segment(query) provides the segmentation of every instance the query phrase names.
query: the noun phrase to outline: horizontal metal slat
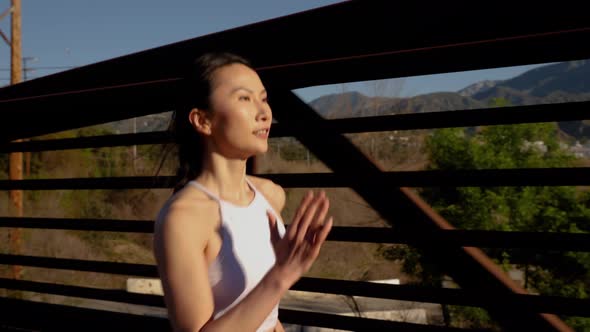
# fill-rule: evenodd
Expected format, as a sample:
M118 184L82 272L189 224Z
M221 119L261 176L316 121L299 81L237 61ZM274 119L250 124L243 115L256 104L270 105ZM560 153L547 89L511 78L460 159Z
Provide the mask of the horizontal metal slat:
M321 135L324 131L320 128L326 126L339 133L380 132L384 131L426 129L528 123L569 121L589 119L588 110L590 106L590 101L552 104L531 105L471 110L461 110L405 114L326 120L318 124L306 123L310 129L304 133L296 129L298 127L287 123L279 123L272 126L270 137L279 137L305 135ZM0 146L0 152L39 151L88 148L173 143L173 139L170 133L166 131L158 131L146 133L109 135L86 137L18 142L6 143Z
M33 152L72 149L79 149L122 146L156 144L172 143L172 138L169 132L165 131L130 134L121 134L105 135L85 137L55 139L33 140L7 143L0 145L0 152L22 152L29 151Z
M78 219L56 218L28 218L0 217L0 227L24 228L47 229L60 229L69 230L92 231L128 232L143 233L152 233L154 229L154 222L147 220L118 220L96 219Z
M375 181L385 186L402 187L459 187L480 186L484 187L503 186L573 186L590 185L590 167L572 167L565 168L498 169L472 170L457 170L405 171L383 172L375 175L354 173L347 174L335 173L277 174L256 174L258 176L270 179L286 188L352 187L359 184ZM173 176L161 176L159 177L118 177L22 180L0 180L0 190L58 190L81 189L152 189L173 188L177 178Z
M291 289L301 291L398 300L484 307L491 306L500 306L507 301L511 303L520 303L525 307L537 312L552 313L579 316L590 316L590 300L559 297L555 296L544 296L524 294L502 293L471 292L459 289L430 288L408 285L393 285L367 282L304 277L300 279ZM156 306L164 306L161 296L150 295L131 294L118 290L110 290L18 280L6 279L0 279L0 288L12 289L78 297ZM99 272L113 273L111 269L107 271L100 266L92 271ZM64 259L50 259L56 262L63 263ZM100 265L105 262L88 262ZM0 255L0 263L3 263L2 257L6 255Z
M164 301L162 296L156 295L131 293L124 290L116 289L106 289L86 287L58 284L43 282L39 282L24 280L17 280L4 278L0 278L0 288L49 294L67 296L91 299L118 302L141 305L161 307L165 306Z
M45 257L7 254L0 254L0 264L11 265L17 265L46 268L72 270L90 272L108 273L124 275L150 277L158 277L157 267L153 265L129 263L125 263L72 259Z
M330 233L327 240L332 241L374 243L407 244L419 247L432 247L469 246L483 248L517 248L590 252L590 234L582 233L534 232L519 232L471 230L442 230L434 232L424 232L417 234L401 233L391 228L377 227L353 227L335 226ZM0 228L66 229L70 230L153 233L154 222L146 220L108 220L92 219L24 218L0 217Z
M279 309L279 316L281 321L285 323L296 324L306 326L313 326L337 329L351 331L400 331L419 332L442 331L451 331L455 332L466 331L490 331L483 329L465 329L431 325L382 320L367 318L355 317L322 313L303 311L298 311L286 309Z
M113 177L91 178L48 179L22 180L0 180L0 190L12 190L16 189L29 190L48 190L93 189L147 189L172 188L175 183L176 177L170 176L161 176L159 177Z
M258 176L270 179L286 188L342 187L353 187L360 184L371 183L378 183L383 186L396 187L463 187L480 186L484 187L505 186L567 186L590 185L590 167L574 167L572 168L541 168L519 169L496 169L462 170L398 171L382 172L374 175L358 173L351 169L350 174L330 173L282 174L256 174ZM338 146L333 148L338 151Z
M429 45L424 47L400 49L370 54L355 53L359 56L340 57L326 61L311 61L293 65L284 65L270 66L259 71L263 81L293 89L324 85L363 81L436 74L541 63L547 63L590 58L590 48L586 45L576 45L579 40L587 40L590 36L588 26L584 28L528 35L514 36L506 38L480 39L456 43Z
M147 316L70 306L5 298L0 298L0 309L6 315L0 316L0 327L4 326L17 328L43 330L52 330L102 331L106 330L119 331L172 331L167 318ZM307 326L314 326L359 331L381 331L398 330L416 332L444 331L453 332L464 332L487 331L479 329L465 329L390 321L345 316L284 309L279 309L279 316L282 322Z
M344 227L338 226L332 228L327 240L332 241L401 244L406 244L424 248L449 247L457 246L464 247L495 248L510 248L556 250L590 252L590 234L586 233L531 232L521 232L474 230L463 230L457 229L449 230L427 231L418 234L402 233L391 228L375 227Z
M171 331L169 322L165 318L94 309L16 299L0 298L0 319L0 327L13 327L17 330L30 329L37 331L154 331Z
M590 317L590 300L552 296L521 294L507 292L503 293L488 293L484 290L480 291L469 291L460 289L438 288L431 288L408 285L393 285L359 281L313 278L301 278L291 289L303 291L345 295L418 302L437 303L480 307L497 306L501 307L503 303L520 303L525 308L538 312Z
M317 126L327 126L339 133L351 133L402 130L428 129L500 125L528 123L553 122L561 122L590 119L589 111L590 101L572 102L554 104L544 104L478 109L439 111L432 111L421 113L414 113L369 117L351 118L323 121ZM312 122L310 130L303 133L314 132L314 125ZM298 136L296 130L289 133Z

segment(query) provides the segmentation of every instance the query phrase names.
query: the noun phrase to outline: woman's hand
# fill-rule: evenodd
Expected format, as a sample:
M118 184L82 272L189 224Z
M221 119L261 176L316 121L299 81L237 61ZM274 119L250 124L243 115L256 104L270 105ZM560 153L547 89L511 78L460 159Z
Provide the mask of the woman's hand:
M288 288L294 284L304 273L308 271L319 254L320 249L332 227L333 221L331 217L325 221L329 206L329 201L323 191L316 195L310 190L302 200L293 220L289 226L284 236L281 239L276 223L276 216L269 212L268 214L271 232L271 240L274 247L276 258L275 268Z

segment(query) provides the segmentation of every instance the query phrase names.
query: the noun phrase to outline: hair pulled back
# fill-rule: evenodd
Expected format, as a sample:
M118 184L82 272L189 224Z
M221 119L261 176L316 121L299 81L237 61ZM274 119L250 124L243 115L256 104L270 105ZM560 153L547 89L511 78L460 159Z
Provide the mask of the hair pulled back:
M210 97L212 90L212 81L214 73L217 69L234 64L242 64L252 68L251 64L245 59L237 55L225 52L219 53L207 53L200 56L191 64L183 80L182 101L182 106L173 113L170 130L177 148L179 165L177 171L177 181L173 191L176 192L184 187L186 183L194 179L199 176L202 170L202 162L204 150L204 145L202 136L198 133L189 121L189 114L192 109L199 109L207 112L211 112L210 103Z

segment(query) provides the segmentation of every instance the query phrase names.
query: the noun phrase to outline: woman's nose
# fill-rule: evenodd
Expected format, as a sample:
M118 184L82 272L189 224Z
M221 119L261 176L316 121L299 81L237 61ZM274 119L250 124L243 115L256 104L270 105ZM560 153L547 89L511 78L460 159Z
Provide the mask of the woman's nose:
M269 105L267 103L263 102L259 102L258 105L258 109L256 121L271 121L272 119L272 112Z

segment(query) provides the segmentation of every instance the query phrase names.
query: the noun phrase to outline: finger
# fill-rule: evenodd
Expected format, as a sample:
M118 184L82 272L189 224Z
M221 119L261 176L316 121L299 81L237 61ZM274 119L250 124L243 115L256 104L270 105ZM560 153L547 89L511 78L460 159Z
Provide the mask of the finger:
M321 247L325 241L333 225L333 219L334 218L330 217L327 222L323 225L319 232L315 237L315 241L312 247L312 254L311 256L315 258L319 253Z
M313 234L310 234L310 227L312 224L318 210L323 204L325 197L321 193L315 197L309 204L305 212L300 221L297 233L296 243L301 243L305 239L310 240L307 238L311 235L313 238Z
M309 190L303 198L301 202L291 224L289 226L286 234L287 238L291 240L295 238L299 227L299 223L313 198L313 192Z
M307 235L308 229L315 217L319 207L324 204L326 198L324 193L320 193L310 204L304 214L298 228L297 233L296 243L301 243Z
M312 224L309 226L308 233L311 232L313 233L312 236L321 228L324 223L330 206L330 202L328 198L326 196L320 207L316 215L312 221ZM325 193L322 194L325 196Z
M267 210L267 214L269 222L270 231L271 243L276 244L280 239L280 235L278 231L277 224L277 219L275 215L269 210Z

